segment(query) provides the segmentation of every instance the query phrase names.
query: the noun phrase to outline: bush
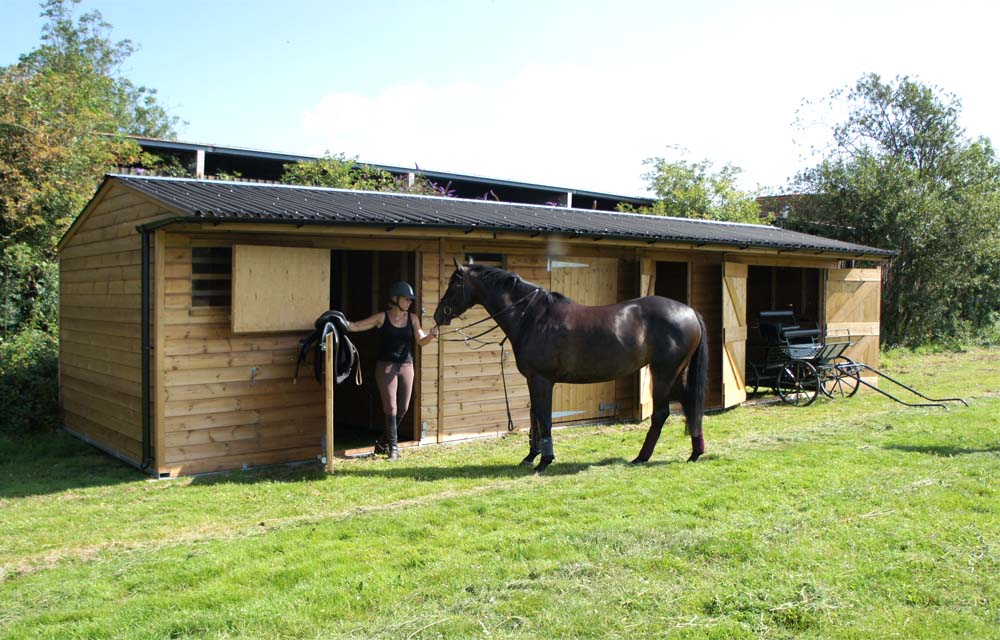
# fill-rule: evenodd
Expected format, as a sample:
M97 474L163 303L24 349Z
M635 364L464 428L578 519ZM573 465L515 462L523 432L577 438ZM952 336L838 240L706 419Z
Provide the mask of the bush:
M35 432L53 430L59 423L58 388L58 338L42 330L29 328L0 343L0 432L13 435L24 435Z

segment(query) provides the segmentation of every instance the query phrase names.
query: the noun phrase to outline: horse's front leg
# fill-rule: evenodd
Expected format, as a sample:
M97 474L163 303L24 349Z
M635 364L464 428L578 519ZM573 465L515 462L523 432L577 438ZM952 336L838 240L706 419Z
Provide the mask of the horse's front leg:
M526 457L519 463L524 466L533 466L535 458L540 454L539 445L539 430L538 423L533 412L529 412L530 416L529 443L529 452Z
M537 444L538 452L541 456L540 462L535 469L536 474L543 471L555 460L551 431L552 427L552 403L553 383L537 375L529 379L529 386L532 420L537 426Z

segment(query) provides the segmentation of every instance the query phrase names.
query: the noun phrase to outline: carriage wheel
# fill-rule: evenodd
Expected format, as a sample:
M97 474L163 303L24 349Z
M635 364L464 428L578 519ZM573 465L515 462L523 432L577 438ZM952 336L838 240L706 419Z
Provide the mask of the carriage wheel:
M760 376L759 371L756 365L752 363L749 363L745 372L745 385L747 400L753 399L758 395L760 382Z
M778 393L783 402L796 406L807 406L815 400L819 392L820 385L818 372L812 364L803 360L791 360L783 367L778 377Z
M860 385L858 370L853 360L845 356L839 356L830 362L830 368L825 372L821 389L826 396L832 398L849 398L856 394Z

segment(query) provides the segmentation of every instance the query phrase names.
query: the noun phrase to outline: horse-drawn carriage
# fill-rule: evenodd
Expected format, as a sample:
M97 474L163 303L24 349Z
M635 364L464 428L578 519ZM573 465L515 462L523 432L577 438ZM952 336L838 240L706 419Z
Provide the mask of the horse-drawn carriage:
M761 312L756 325L760 342L748 343L745 379L748 400L757 396L762 388L768 387L786 403L796 406L807 406L816 400L820 393L829 398L852 397L861 385L902 404L913 407L946 407L945 402L959 402L968 406L962 398L931 398L900 381L864 363L856 362L844 354L853 343L849 331L828 330L823 332L818 327L804 328L790 310ZM911 393L928 402L909 402L883 389L862 377L863 371L871 378L877 378Z
M797 406L810 405L821 393L829 398L854 396L860 383L859 374L860 367L843 353L852 345L850 333L846 331L822 331L817 328L804 328L790 311L762 311L756 324L761 342L748 344L746 375L747 398L756 397L762 388L769 387L786 403Z

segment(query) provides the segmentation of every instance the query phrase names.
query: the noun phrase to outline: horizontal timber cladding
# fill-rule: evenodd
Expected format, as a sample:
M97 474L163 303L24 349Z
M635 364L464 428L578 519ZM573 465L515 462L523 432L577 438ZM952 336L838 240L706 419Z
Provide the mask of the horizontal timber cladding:
M60 245L60 343L59 392L62 422L68 430L118 457L138 465L142 454L141 268L141 237L136 228L138 224L167 215L163 207L120 187L110 186L100 193L74 225L75 232L67 235Z
M438 442L504 433L508 426L503 384L505 378L512 417L517 431L527 430L530 424L527 382L517 369L514 355L507 344L503 349L505 377L501 378L501 348L498 344L466 345L447 331L486 319L489 315L480 305L471 309L448 327L442 328L444 341L432 344L422 350L423 360L422 378L426 387L421 396L422 419L426 422L425 441ZM555 289L545 243L511 245L501 244L488 245L442 241L439 251L423 253L423 290L420 294L429 316L433 311L454 268L453 260L463 261L469 253L503 254L505 268L519 274L523 279L548 289ZM611 287L610 298L618 302L635 296L634 251L601 249L575 252L572 247L563 247L561 252L570 251L559 260L582 263L586 260L603 265L602 288ZM611 383L606 400L617 407L591 419L633 419L637 406L637 376L633 375ZM498 329L480 338L487 342L500 341L504 335ZM580 268L581 280L577 288L584 290L589 269ZM492 324L485 322L475 328L484 330ZM572 402L575 396L566 393L566 401ZM435 378L438 382L432 389L428 383ZM591 385L575 385L581 388Z
M163 336L162 350L157 360L164 387L163 410L158 416L158 434L165 448L159 462L161 472L173 475L199 473L312 458L320 454L325 421L325 401L323 387L313 378L311 365L303 367L297 381L293 382L295 360L304 331L239 334L233 332L230 307L193 307L191 289L193 247L227 247L252 241L264 245L283 244L278 238L247 237L236 234L191 236L173 233L167 235L163 272L165 296L163 313L159 315ZM297 238L295 245L313 248L309 238Z

